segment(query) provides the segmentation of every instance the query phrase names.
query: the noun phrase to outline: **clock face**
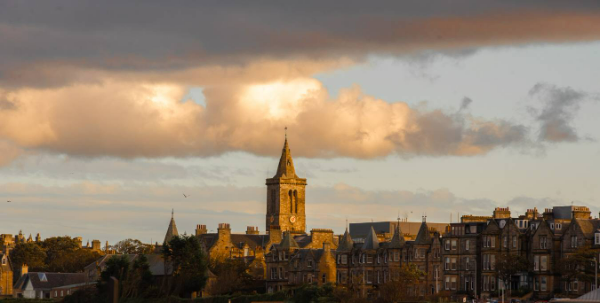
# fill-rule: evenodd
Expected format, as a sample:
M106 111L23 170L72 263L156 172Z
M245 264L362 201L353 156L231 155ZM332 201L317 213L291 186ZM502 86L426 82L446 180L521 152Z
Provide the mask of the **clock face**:
M291 223L295 223L296 221L296 217L295 216L291 216L289 220L290 220Z

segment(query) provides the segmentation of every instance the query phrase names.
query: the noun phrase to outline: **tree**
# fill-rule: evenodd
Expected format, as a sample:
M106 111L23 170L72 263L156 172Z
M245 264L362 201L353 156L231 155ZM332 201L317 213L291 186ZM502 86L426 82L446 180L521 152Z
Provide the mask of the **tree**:
M212 259L209 268L217 277L216 282L211 284L209 291L210 295L217 295L230 294L236 291L241 291L253 286L252 285L252 277L248 273L248 267L243 259L238 258L236 259Z
M503 253L499 255L496 264L496 268L498 276L504 283L506 289L506 284L508 284L508 288L509 292L506 296L510 299L511 287L511 283L514 275L520 272L526 271L528 267L528 263L525 256L521 256L517 254Z
M43 271L45 268L46 253L45 250L35 243L19 243L10 252L10 256L14 269L17 269L24 264L29 266L30 270L35 271Z
M140 240L134 239L126 239L121 241L110 247L115 250L117 254L147 254L152 253L152 245L142 243Z
M202 250L199 240L194 236L175 236L167 243L163 243L163 257L165 261L165 269L172 268L172 273L167 284L165 286L165 290L167 294L175 294L188 296L195 292L199 291L205 286L207 279L208 262L205 254Z
M558 269L564 281L568 284L574 281L589 282L594 280L594 270L593 266L594 252L588 247L581 247L574 253L562 259L559 264ZM569 295L569 288L566 288L567 296Z
M425 275L424 271L419 270L415 263L409 263L408 264L404 264L400 267L392 270L390 273L391 279L380 287L380 292L382 300L386 302L390 302L405 301L411 297L408 293L409 288L417 285L421 277Z

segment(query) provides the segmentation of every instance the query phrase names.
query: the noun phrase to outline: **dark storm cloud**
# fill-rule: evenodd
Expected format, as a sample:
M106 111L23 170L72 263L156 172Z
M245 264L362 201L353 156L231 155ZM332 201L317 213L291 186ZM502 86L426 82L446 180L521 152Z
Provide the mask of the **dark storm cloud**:
M574 142L581 139L573 125L573 121L577 112L580 110L581 103L591 98L598 98L598 97L584 92L578 91L570 87L559 87L544 83L537 83L530 91L530 95L539 97L543 105L541 109L530 108L530 110L534 115L540 126L538 139L541 141L556 142Z
M541 41L592 40L600 36L600 4L596 1L439 1L434 5L420 1L385 1L373 2L355 1L333 2L313 1L291 2L274 6L273 2L221 1L183 2L176 4L159 1L131 1L112 3L93 1L3 1L0 6L0 59L1 81L18 85L22 83L35 83L39 85L58 85L60 78L52 80L53 73L45 70L56 66L136 71L157 71L185 69L195 66L244 64L260 58L327 58L345 56L360 59L368 53L406 53L426 49L450 50L471 49L483 45L526 43ZM70 82L82 79L63 79Z

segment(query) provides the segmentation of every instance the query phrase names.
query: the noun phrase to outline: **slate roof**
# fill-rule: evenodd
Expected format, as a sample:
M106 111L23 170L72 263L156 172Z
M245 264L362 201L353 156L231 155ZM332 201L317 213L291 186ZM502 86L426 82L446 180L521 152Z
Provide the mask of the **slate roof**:
M273 178L298 178L295 172L293 161L289 147L288 142L286 137L282 151L282 154L279 162L278 167L276 174Z
M431 240L432 240L427 224L425 221L423 221L420 228L414 243L418 245L426 245L431 244Z
M14 288L24 290L28 283L31 283L35 290L43 289L49 289L71 285L83 284L95 281L89 281L85 273L61 273L39 272L30 272L19 278L19 280L15 284Z
M240 244L247 244L253 250L259 247L264 248L269 241L269 235L259 235L237 234L231 234L231 242L238 247L241 247ZM200 239L204 244L207 249L210 249L218 239L218 233L211 233L209 234L203 234L199 236Z
M292 249L296 249L300 248L296 241L294 239L289 232L286 232L282 240L279 245L279 248L282 249L288 249L286 250Z
M177 229L174 218L173 214L172 212L172 217L163 243L168 243L174 236L178 236L179 235Z
M145 254L148 261L150 272L155 276L160 276L165 275L165 270L164 261L162 255L156 254ZM106 266L106 262L112 257L119 257L124 255L105 255L96 261L86 266L84 269L87 272L91 271L99 267L103 270ZM126 255L131 265L139 255L135 254L126 254ZM172 268L167 269L168 274L171 274Z
M589 292L581 296L576 299L578 301L589 301L600 302L600 288Z
M575 219L575 220L580 227L586 238L593 238L595 230L596 231L599 227L600 229L600 222L599 220L579 219Z
M338 251L348 251L352 250L354 243L349 233L347 227L346 230L344 234L340 240L337 250Z
M395 231L393 236L387 247L393 249L398 249L402 248L405 244L405 240L399 225L398 226Z
M371 226L371 230L362 246L363 251L364 250L374 250L379 248L379 241L376 234L374 229Z

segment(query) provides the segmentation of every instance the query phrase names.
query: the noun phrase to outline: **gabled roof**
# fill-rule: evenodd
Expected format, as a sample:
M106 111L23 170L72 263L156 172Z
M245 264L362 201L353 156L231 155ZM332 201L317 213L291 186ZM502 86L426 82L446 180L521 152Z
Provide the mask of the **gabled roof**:
M34 289L50 289L64 286L69 285L73 285L82 284L96 281L90 281L85 273L62 273L40 272L30 272L20 277L15 285L14 289L19 289L24 290L27 286L28 282L31 283Z
M575 223L580 227L582 232L586 237L587 238L593 238L593 235L595 232L600 226L600 221L596 219L574 219Z
M393 249L398 249L402 248L405 244L405 240L400 228L400 227L399 223L398 225L391 240L388 245L388 248Z
M172 217L163 243L167 243L174 237L179 235L177 229L174 218L174 215L172 211Z
M372 226L370 232L368 235L362 247L363 250L374 250L379 248L379 241L376 234Z
M426 245L431 244L431 237L426 221L423 221L420 228L416 238L415 240L415 244L420 245Z
M282 151L282 155L281 156L276 174L273 178L299 178L296 174L290 149L288 144L287 137L286 137Z
M164 260L161 254L143 254L147 259L149 265L149 269L153 276L161 276L165 275L165 271ZM110 258L115 257L120 257L124 255L118 254L116 255L104 255L94 262L86 266L84 269L87 272L99 267L101 270L105 270L106 263ZM139 255L135 254L125 254L130 264L132 264ZM171 274L171 268L167 268L168 274Z
M346 230L344 234L340 240L340 242L338 246L337 251L351 251L353 247L354 243L349 233L347 227Z
M297 249L300 247L299 246L291 235L291 233L289 232L285 232L282 240L279 245L279 249L286 250Z

